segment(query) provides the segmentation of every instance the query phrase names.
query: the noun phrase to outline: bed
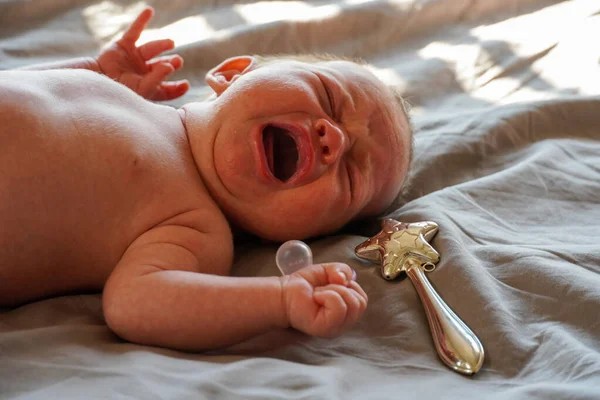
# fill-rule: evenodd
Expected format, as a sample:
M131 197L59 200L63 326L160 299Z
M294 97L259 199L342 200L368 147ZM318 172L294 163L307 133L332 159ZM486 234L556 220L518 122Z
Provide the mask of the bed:
M443 364L436 353L420 298L408 279L384 281L377 266L355 258L354 247L378 231L378 220L362 221L334 235L309 241L316 262L337 261L350 263L370 298L369 307L360 323L334 340L311 338L291 330L272 333L226 349L196 355L130 344L117 338L105 325L99 294L59 297L0 311L0 399L140 398L147 399L414 399L599 399L600 395L600 7L599 1L485 0L353 0L242 2L187 0L156 1L10 0L0 2L0 69L93 54L118 35L147 3L155 8L156 16L141 41L171 36L186 64L176 77L189 79L193 87L185 97L169 103L175 107L210 94L202 76L224 58L237 55L317 52L364 59L376 75L402 93L410 104L415 136L415 155L408 185L387 216L406 222L434 220L440 228L432 243L442 256L436 270L427 275L435 289L480 339L487 353L482 369L471 378L455 373ZM235 276L278 275L275 263L276 244L246 241L236 248Z

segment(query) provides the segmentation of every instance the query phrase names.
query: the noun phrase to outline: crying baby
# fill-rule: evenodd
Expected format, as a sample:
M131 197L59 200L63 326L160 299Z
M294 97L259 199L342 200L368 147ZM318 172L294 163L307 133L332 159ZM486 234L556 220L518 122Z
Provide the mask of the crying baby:
M358 320L367 306L367 296L345 263L314 264L284 277L228 277L233 257L233 229L240 229L272 241L299 239L334 232L352 219L376 215L392 203L403 183L410 164L411 134L407 117L393 93L363 66L353 62L313 56L278 58L243 56L227 59L207 73L206 81L215 94L206 101L188 103L178 110L155 102L181 96L189 89L189 82L165 80L184 63L179 55L158 56L174 47L172 40L159 40L136 46L137 40L154 13L149 7L138 16L121 39L96 56L0 73L0 305L12 307L43 298L74 293L101 291L106 322L115 333L130 342L196 351L227 346L273 329L292 327L310 335L333 338Z

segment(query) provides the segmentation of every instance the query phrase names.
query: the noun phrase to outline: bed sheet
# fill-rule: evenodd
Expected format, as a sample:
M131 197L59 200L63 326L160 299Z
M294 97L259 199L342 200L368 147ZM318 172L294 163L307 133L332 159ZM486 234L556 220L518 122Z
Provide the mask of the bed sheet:
M174 39L186 65L175 77L190 79L193 89L183 98L169 103L175 107L205 98L210 92L202 80L206 71L227 57L242 54L325 52L341 56L363 58L378 77L401 92L412 105L411 115L415 133L415 155L409 183L388 216L404 221L436 220L441 229L432 242L442 259L429 278L439 293L480 338L487 352L482 370L471 378L456 374L443 365L435 352L422 306L409 280L383 281L376 266L357 260L352 249L378 228L378 221L365 221L335 235L310 241L316 262L339 261L354 266L371 302L362 322L334 340L311 338L293 331L274 332L227 349L203 354L192 354L135 345L121 341L105 326L99 295L72 296L50 299L0 312L0 399L101 398L388 399L392 398L555 399L600 399L600 5L597 1L437 0L357 0L246 2L182 0L160 1L11 0L0 2L0 69L97 53L98 49L119 35L146 3L158 11L142 41L166 36ZM241 276L276 275L275 244L245 243L237 249L234 274Z

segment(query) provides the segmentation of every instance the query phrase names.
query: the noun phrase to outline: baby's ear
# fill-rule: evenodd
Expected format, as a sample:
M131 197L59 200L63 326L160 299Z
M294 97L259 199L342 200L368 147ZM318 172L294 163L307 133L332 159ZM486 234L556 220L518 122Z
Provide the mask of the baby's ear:
M237 57L229 58L208 72L205 78L206 83L211 87L217 96L221 95L237 78L253 69L256 65L256 59L251 56L239 56Z

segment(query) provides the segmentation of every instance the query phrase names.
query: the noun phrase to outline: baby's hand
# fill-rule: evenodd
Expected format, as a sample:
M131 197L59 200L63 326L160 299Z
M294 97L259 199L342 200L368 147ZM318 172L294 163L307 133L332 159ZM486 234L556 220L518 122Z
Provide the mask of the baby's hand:
M346 328L352 325L359 320L367 306L368 299L366 294L355 280L355 273L348 265L339 263L329 263L306 267L290 275L282 276L282 280L284 299L288 321L291 326L310 335L329 338L337 336Z
M164 52L174 48L174 41L167 39L152 41L137 47L136 42L155 12L150 8L146 8L139 15L120 39L103 50L98 57L97 61L100 71L107 76L125 85L147 99L157 101L170 100L181 96L186 93L189 88L189 83L185 80L170 82L165 82L166 78L183 65L183 59L178 55L173 55L157 57Z

